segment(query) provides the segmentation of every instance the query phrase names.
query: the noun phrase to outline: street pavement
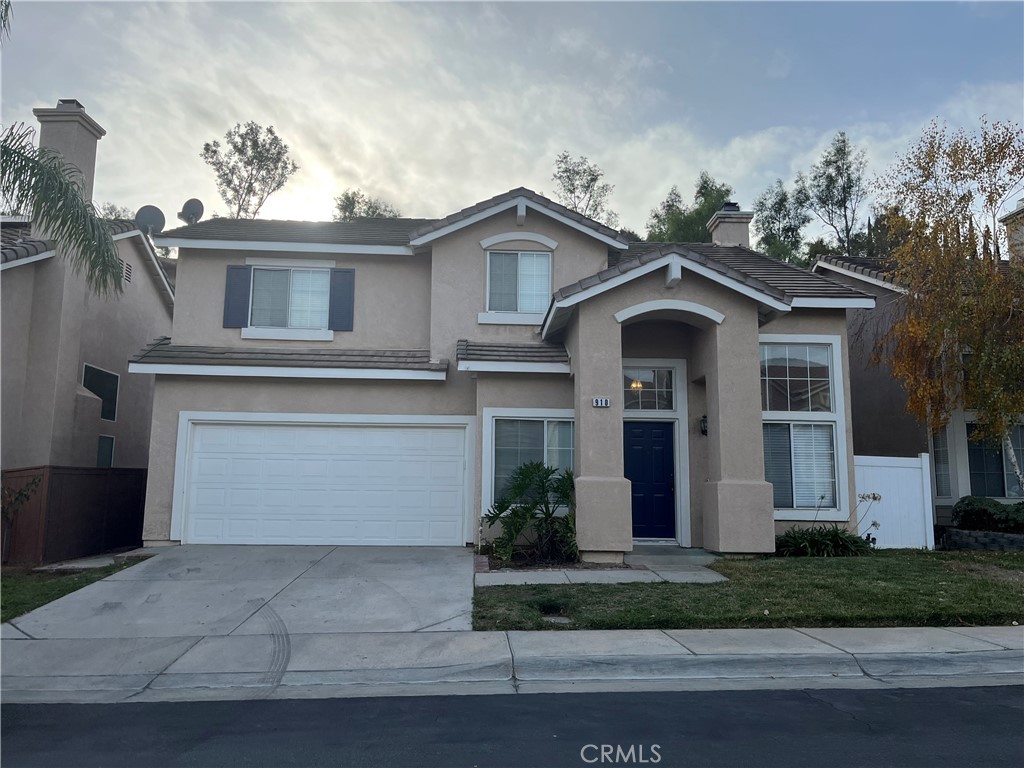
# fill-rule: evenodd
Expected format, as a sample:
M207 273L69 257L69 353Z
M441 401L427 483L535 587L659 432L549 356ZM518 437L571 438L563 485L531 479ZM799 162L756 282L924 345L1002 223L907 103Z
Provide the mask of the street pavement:
M522 696L453 696L271 701L234 701L108 705L4 705L1 711L4 768L122 766L225 766L351 766L355 767L528 766L532 767L625 764L704 768L1016 768L1024 763L1024 687L999 687L855 690L714 691L710 692L553 694Z

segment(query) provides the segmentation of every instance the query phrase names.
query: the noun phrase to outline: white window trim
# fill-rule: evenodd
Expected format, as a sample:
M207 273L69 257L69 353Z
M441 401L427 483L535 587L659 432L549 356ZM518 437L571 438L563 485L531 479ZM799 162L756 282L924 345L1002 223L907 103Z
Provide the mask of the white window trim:
M692 541L691 530L689 438L689 427L687 369L687 360L668 358L623 358L621 367L671 368L673 379L673 410L627 410L622 406L623 421L657 421L674 423L674 453L676 540L680 547L690 547Z
M300 328L265 326L252 326L253 298L255 281L253 273L249 281L249 296L248 319L249 325L241 329L241 339L295 340L314 341L333 341L334 333L329 327L320 329L314 328ZM255 268L266 268L292 271L297 270L328 271L328 313L327 324L330 325L330 270L335 262L296 261L254 258L246 258L246 264ZM291 274L289 274L289 314L291 302Z
M549 409L485 407L482 414L482 448L481 499L480 516L487 512L494 503L493 487L494 483L494 423L496 419L549 420L573 421L575 430L576 417L574 409Z
M471 508L476 470L475 463L475 416L437 416L317 413L279 413L179 411L170 531L169 539L181 542L184 528L184 519L187 503L188 471L194 426L199 424L256 423L275 424L361 426L415 426L460 427L465 429L464 490L464 536L467 543L475 541L478 523L469 512Z
M458 371L483 372L523 373L544 374L571 374L570 363L511 362L487 361L471 361L459 361Z
M490 249L494 246L504 243L521 241L528 242L535 242L543 245L548 249L552 251L558 246L558 242L551 238L538 233L528 232L506 232L489 237L480 241L480 246L484 249Z
M977 422L977 413L973 410L966 411L960 410L953 413L947 426L947 436L952 437L947 442L950 447L951 492L958 495L951 497L940 497L954 503L960 498L972 493L970 478L969 453L969 442L967 438L967 426ZM1006 504L1014 504L1024 501L1024 497L1004 497L987 497ZM956 441L956 457L952 449ZM1024 426L1024 420L1016 423ZM929 439L929 453L931 453L931 443ZM1004 465L1004 490L1005 486L1005 463ZM1004 451L1005 447L1001 446Z
M334 331L329 329L318 330L314 329L286 328L246 327L241 329L241 338L246 339L281 340L328 341L334 341Z
M490 300L490 258L492 250L486 250L485 257L486 281L485 286L485 305L486 311L478 315L478 324L542 325L546 309L535 313L503 311L491 310L489 306ZM502 251L496 248L493 252L504 253L516 253L518 257L525 253L534 254L545 254L548 258L549 273L548 296L552 294L553 268L553 254L549 251ZM517 259L517 287L519 278L519 268Z
M819 510L802 508L798 509L775 509L774 520L790 521L847 522L850 518L848 443L849 438L847 424L844 369L842 354L842 337L837 335L771 334L759 334L759 344L808 344L829 345L831 349L830 381L833 409L831 413L775 411L762 411L762 423L813 423L832 424L835 438L836 482L836 507L823 507Z
M116 447L116 437L112 435L102 434L102 433L97 435L97 439L105 437L110 438L111 442L111 461L109 467L96 467L99 468L114 468L115 457ZM98 449L98 442L97 447Z
M105 419L101 416L101 420L110 423L117 423L117 414L120 414L120 396L121 388L120 375L114 372L91 363L83 362L80 382L82 387L85 388L84 382L85 368L90 367L112 375L117 379L117 390L115 396L115 419Z
M478 314L478 324L513 325L521 325L540 326L544 317L544 313L530 313L487 311Z

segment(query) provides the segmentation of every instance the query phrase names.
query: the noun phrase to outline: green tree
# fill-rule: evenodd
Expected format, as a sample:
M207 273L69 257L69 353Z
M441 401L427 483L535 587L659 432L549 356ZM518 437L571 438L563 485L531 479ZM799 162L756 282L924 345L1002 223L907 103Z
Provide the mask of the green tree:
M336 209L332 219L336 221L350 221L354 219L363 217L372 218L397 218L402 215L398 208L385 200L368 195L358 188L345 190L340 196L335 198Z
M619 216L608 207L608 199L614 189L613 185L601 181L605 172L597 165L589 162L584 155L574 159L568 151L564 151L555 158L555 171L551 179L556 183L555 197L558 202L573 211L611 227L616 227Z
M811 211L828 227L833 231L839 250L848 257L856 256L853 237L858 228L858 213L868 194L868 184L866 180L866 157L864 152L853 147L846 133L841 131L837 134L819 162L812 167L808 178L802 174L798 175L796 185L800 195L806 198Z
M237 124L225 134L225 147L216 141L204 143L200 156L215 172L218 191L230 211L228 218L254 219L270 195L282 188L299 167L288 157L289 147L279 138L272 125L265 128L250 120L245 125Z
M982 121L974 133L961 129L951 133L935 121L877 182L887 204L900 206L904 228L891 255L891 278L907 292L901 296L901 316L875 350L875 360L889 362L908 395L908 408L934 431L944 426L955 409L968 406L976 414L977 438L1001 441L1005 458L1024 488L1024 476L1010 440L1010 429L1024 414L1024 266L1019 259L1002 264L999 256L1006 239L998 223L999 214L1024 186L1024 134L1018 124Z
M626 238L627 242L640 242L644 241L644 238L634 231L628 228L619 228L619 234Z
M656 208L651 211L647 226L647 240L653 242L711 242L711 236L706 224L730 197L734 191L729 185L717 182L707 171L702 171L696 185L693 206L685 205L677 187L673 186L665 200Z
M754 206L755 219L754 227L759 239L759 249L769 256L778 260L806 266L807 260L800 252L802 244L802 230L812 220L807 208L807 201L799 187L791 192L786 189L781 179L777 179L756 200Z

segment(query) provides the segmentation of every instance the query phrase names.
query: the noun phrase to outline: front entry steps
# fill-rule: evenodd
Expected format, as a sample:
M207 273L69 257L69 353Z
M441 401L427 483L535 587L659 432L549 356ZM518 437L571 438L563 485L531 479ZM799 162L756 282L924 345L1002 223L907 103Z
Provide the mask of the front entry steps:
M682 548L677 546L656 544L637 544L630 553L625 554L624 559L625 563L632 566L643 566L654 571L689 570L695 567L705 567L720 558L699 548Z

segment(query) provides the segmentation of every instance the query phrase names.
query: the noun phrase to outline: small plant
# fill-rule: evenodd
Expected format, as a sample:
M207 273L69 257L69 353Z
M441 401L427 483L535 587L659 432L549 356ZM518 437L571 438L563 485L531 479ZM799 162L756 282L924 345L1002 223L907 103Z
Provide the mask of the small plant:
M776 556L783 557L847 557L867 555L873 552L872 544L860 536L836 525L816 525L805 528L793 528L776 537Z
M41 483L42 477L37 475L17 490L4 484L0 490L0 515L2 515L3 531L3 546L2 559L6 562L11 544L11 539L15 517L20 509L31 497Z
M953 506L952 515L953 526L963 530L968 530L1024 534L1024 501L1013 504L1004 504L991 498L976 496L964 496Z
M564 562L575 562L579 559L575 523L575 491L572 470L560 471L541 462L528 462L515 469L510 477L507 491L483 516L489 528L501 524L501 533L491 541L492 554L498 559L509 562L516 554L529 560Z
M857 496L858 499L857 508L863 503L867 502L867 506L858 518L855 528L871 546L875 545L877 541L876 537L872 535L872 530L878 530L881 526L877 520L873 520L865 529L861 527L863 522L874 503L882 500L882 496L877 493L862 493Z

